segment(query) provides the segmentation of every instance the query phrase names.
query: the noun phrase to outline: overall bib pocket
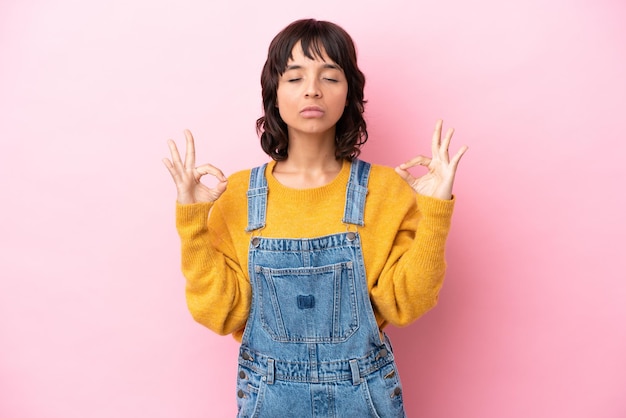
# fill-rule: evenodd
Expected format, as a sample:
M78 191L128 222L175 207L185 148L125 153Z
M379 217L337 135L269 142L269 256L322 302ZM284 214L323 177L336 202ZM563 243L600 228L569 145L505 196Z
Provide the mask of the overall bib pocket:
M359 327L357 299L355 288L354 268L352 262L344 262L325 266L315 267L276 269L255 265L255 289L263 302L259 308L262 327L274 341L302 343L338 343L347 340Z

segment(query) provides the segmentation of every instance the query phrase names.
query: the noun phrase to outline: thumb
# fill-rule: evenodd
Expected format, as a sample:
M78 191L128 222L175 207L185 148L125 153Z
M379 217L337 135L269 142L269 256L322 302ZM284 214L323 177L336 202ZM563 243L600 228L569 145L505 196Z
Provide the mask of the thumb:
M217 191L218 191L220 195L226 190L228 184L227 180L223 180L225 181L220 181L215 187Z
M404 180L410 183L414 181L414 179L410 172L402 167L402 165L395 168L396 173Z

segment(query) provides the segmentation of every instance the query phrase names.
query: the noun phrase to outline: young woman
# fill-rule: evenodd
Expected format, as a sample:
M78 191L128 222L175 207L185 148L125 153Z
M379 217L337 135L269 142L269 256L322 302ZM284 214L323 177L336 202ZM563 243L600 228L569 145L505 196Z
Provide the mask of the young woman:
M356 157L368 137L363 116L365 78L357 66L355 49L349 34L333 23L303 19L290 24L273 39L261 77L264 114L257 122L262 148L272 159L268 164L227 177L211 164L196 166L193 136L186 130L186 154L183 162L173 141L169 141L171 160L163 160L177 185L177 227L182 243L182 269L187 281L186 293L189 309L196 320L219 334L231 334L241 342L237 389L238 417L405 417L400 381L389 340L382 330L388 324L407 325L435 306L445 271L444 249L453 209L452 186L457 166L467 147L463 147L450 159L448 151L452 129L442 138L442 121L437 122L432 140L432 157L419 156L393 169L364 162ZM415 179L407 170L418 165L429 168L426 174ZM217 177L217 185L209 188L199 180L206 174Z

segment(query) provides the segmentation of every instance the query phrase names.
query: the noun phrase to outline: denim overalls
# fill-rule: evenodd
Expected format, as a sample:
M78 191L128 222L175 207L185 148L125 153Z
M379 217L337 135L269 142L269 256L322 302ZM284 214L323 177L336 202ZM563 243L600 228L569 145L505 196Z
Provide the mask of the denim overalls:
M265 175L266 165L252 169L248 194L248 230L251 234L249 253L249 273L252 289L252 302L240 349L237 385L238 417L280 418L299 417L394 417L405 417L399 378L388 338L381 338L369 297L359 233L350 230L362 225L370 164L355 159L352 164L347 190L343 223L348 225L348 231L317 238L297 239L267 238L257 234L265 225L268 187Z

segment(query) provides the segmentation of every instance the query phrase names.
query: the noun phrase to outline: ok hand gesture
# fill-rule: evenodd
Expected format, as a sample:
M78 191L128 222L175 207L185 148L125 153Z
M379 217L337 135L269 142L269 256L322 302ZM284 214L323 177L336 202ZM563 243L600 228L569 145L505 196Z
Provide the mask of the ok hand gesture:
M226 189L227 184L227 180L221 170L209 164L202 165L197 167L195 165L195 149L193 136L189 130L185 130L186 142L186 151L184 164L182 161L176 145L173 140L168 140L171 156L171 161L164 157L163 162L170 173L175 183L177 190L177 201L181 204L189 204L203 202L213 202L219 198ZM200 181L201 177L207 174L209 174L217 178L218 182L214 188L209 188Z
M452 188L458 164L461 158L468 148L467 146L462 146L458 152L450 159L448 150L454 130L449 129L442 141L441 136L443 121L439 120L436 125L432 140L432 158L420 155L402 164L395 168L396 172L419 194L440 199L451 199L452 195ZM416 166L423 166L428 168L428 173L418 177L413 177L408 169Z

